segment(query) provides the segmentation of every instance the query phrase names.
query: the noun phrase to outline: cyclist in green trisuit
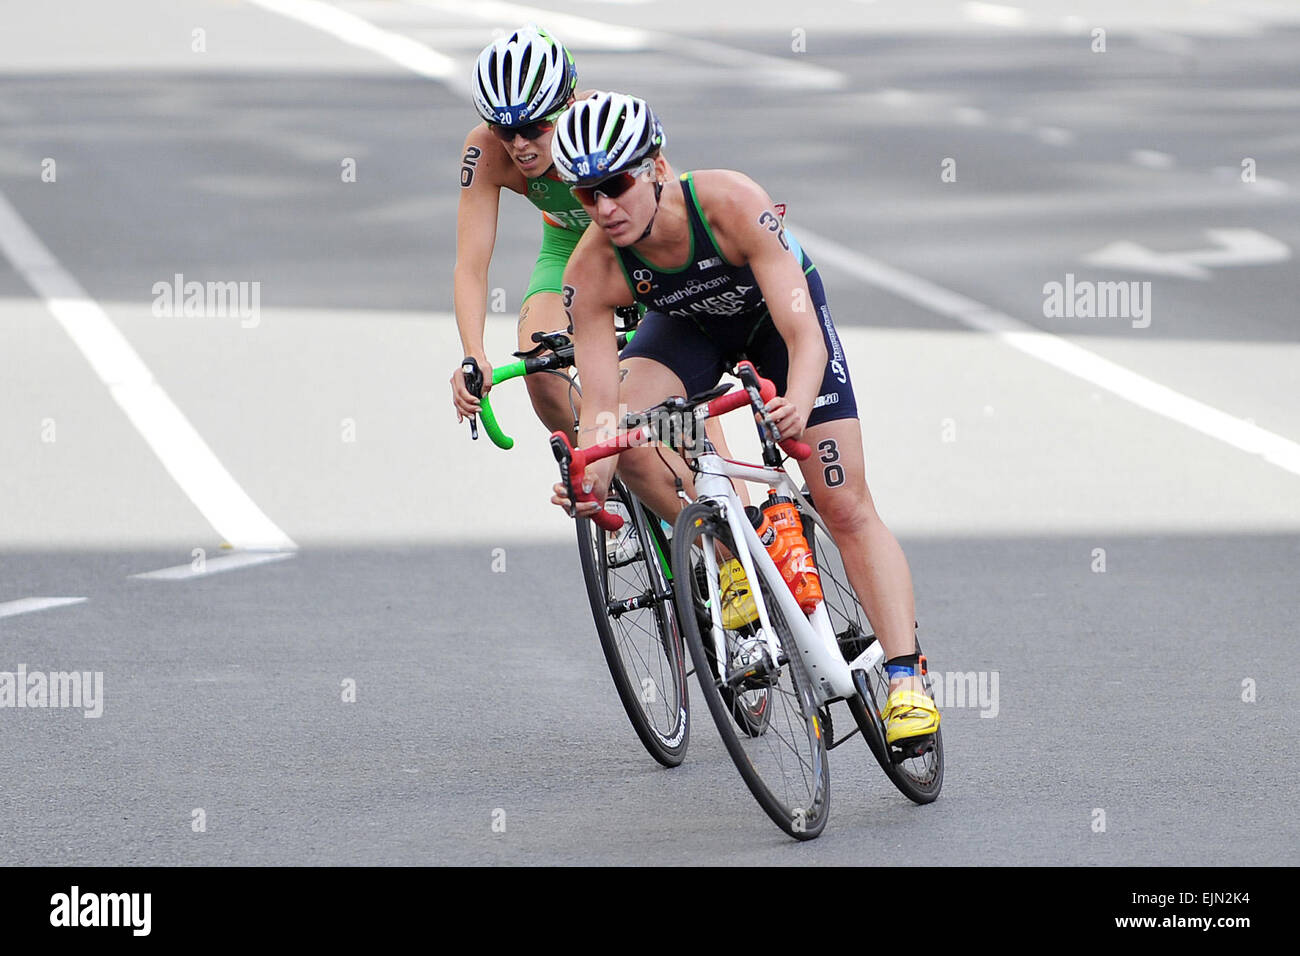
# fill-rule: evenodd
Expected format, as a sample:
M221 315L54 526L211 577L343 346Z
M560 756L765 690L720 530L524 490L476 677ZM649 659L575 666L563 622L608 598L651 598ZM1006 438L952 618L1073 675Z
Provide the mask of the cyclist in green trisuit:
M457 219L457 257L454 275L454 310L465 357L474 357L483 373L483 394L491 389L492 369L483 343L488 294L488 269L496 239L499 200L502 189L521 194L542 211L543 240L519 314L518 339L520 350L533 349L532 332L561 330L568 325L560 297L563 268L591 218L554 173L550 150L554 119L575 100L577 71L570 53L540 28L526 27L489 45L480 54L473 75L473 101L484 123L474 127L465 140L460 177L461 189ZM568 386L555 375L532 375L525 379L534 409L548 430L573 431ZM469 392L459 365L450 380L458 420L479 412L480 400Z
M554 121L573 102L592 93L576 93L577 75L573 59L563 45L536 26L526 26L486 47L478 58L472 78L474 105L485 122L472 128L465 141L460 178L461 189L457 220L457 258L454 275L454 309L465 358L474 358L483 375L482 394L491 390L493 368L486 355L484 336L488 290L488 269L496 239L499 199L503 188L521 194L541 210L543 239L520 312L517 333L520 350L532 350L532 333L562 330L569 324L560 295L564 268L591 220L589 213L555 173L551 151ZM573 437L573 415L569 385L556 375L529 375L525 380L534 410L549 432L562 431ZM480 412L480 401L468 389L459 363L450 381L458 421ZM626 559L638 545L631 522L607 543L619 559ZM728 449L719 422L706 423L706 431L725 455Z
M573 328L578 372L585 386L579 434L582 447L613 436L618 403L636 410L653 406L672 395L695 395L712 387L738 355L746 355L779 391L766 408L783 438L799 438L815 450L801 471L841 553L847 574L886 653L891 692L884 716L890 743L933 735L940 715L919 680L912 581L905 553L878 515L866 483L862 435L847 364L815 266L784 226L765 190L744 174L729 170L702 170L677 177L662 153L664 131L645 101L619 93L602 93L577 103L559 118L551 141L555 165L593 220L564 271L564 297ZM598 502L602 502L615 468L628 487L662 517L672 518L681 508L666 460L688 484L691 476L681 460L646 445L592 465L587 473ZM613 348L613 309L635 302L650 310L621 357ZM552 501L568 508L567 492L558 484ZM740 602L752 604L746 581L743 591L732 588ZM593 502L577 506L584 515L599 507Z

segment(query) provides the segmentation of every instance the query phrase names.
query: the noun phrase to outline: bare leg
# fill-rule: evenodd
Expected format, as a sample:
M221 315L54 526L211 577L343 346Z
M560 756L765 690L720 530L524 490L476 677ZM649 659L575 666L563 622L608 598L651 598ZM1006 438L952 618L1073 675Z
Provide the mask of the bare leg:
M684 504L677 494L674 478L681 478L686 495L693 497L694 491L691 473L680 456L666 448L657 446L646 446L625 451L618 456L618 474L631 491L663 519L672 522ZM674 373L661 363L641 356L624 360L621 365L627 372L620 388L620 402L626 411L638 411L651 407L669 396L683 394L683 385Z
M899 543L877 514L866 480L861 430L857 419L846 419L824 423L805 430L803 440L812 446L815 455L800 466L818 511L826 522L838 546L849 579L886 654L887 659L915 653L915 612L912 581L909 566ZM901 686L922 692L920 678L899 678L891 681L890 690Z
M535 413L549 432L562 431L573 441L575 436L573 410L570 405L570 387L558 376L549 373L526 376L525 382ZM536 293L525 301L521 309L518 330L519 349L527 351L537 345L530 339L534 331L550 332L567 327L568 319L562 306L562 297L556 293ZM575 395L576 408L581 407Z

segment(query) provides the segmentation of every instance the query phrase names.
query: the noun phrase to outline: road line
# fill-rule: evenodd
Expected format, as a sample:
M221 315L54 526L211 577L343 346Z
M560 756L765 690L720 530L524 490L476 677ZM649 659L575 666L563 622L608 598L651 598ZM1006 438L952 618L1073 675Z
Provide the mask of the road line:
M1047 126L1038 128L1036 132L1037 139L1049 145L1062 146L1069 145L1075 141L1076 137L1074 133L1063 128Z
M1021 8L984 2L968 2L963 4L963 15L969 21L1005 27L1019 28L1024 26L1026 22L1026 14Z
M86 597L31 597L0 603L0 618L15 616L47 609L81 603L87 601Z
M848 79L840 72L813 65L800 59L761 54L705 40L617 25L571 14L563 14L537 7L494 0L483 0L470 4L457 0L406 0L420 6L496 23L522 24L535 21L568 45L633 51L653 49L663 53L691 56L708 63L723 65L745 70L749 81L767 82L788 88L825 90L846 88Z
M293 550L298 546L262 512L228 472L163 389L112 320L61 265L0 192L0 249L67 333L162 464L207 521L227 541L241 550Z
M256 565L284 560L294 556L294 552L254 552L222 555L202 561L202 570L195 570L193 562L153 571L134 574L130 578L148 580L165 580L169 581L188 580Z
M652 46L653 33L637 28L605 23L585 17L495 0L479 0L469 4L461 0L405 0L414 5L466 18L472 18L514 28L531 22L552 33L567 46L585 46L591 48L629 51L646 50Z
M427 78L442 81L459 79L460 70L453 59L401 34L378 27L366 19L319 0L247 0L252 4L319 29L350 45L376 53Z
M1159 151L1148 149L1135 149L1128 154L1129 160L1135 164L1154 169L1164 169L1171 168L1175 161L1172 155Z
M1123 367L1066 340L990 308L977 301L862 254L795 224L794 231L818 264L829 264L881 289L982 332L989 333L1011 347L1106 390L1142 407L1263 460L1293 474L1300 475L1300 444L1219 410Z

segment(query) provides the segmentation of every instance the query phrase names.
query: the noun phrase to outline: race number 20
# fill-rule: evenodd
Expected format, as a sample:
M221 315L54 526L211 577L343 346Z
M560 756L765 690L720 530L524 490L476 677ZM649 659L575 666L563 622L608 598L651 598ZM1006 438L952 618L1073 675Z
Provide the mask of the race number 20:
M470 186L473 180L477 160L482 154L480 149L476 146L470 146L467 150L463 159L463 163L461 171L461 186L464 188Z

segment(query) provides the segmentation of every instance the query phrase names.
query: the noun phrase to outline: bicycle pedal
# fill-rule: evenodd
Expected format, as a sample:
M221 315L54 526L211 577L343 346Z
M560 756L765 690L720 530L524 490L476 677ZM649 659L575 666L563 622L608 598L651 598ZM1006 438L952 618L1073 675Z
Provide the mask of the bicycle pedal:
M891 745L891 759L893 763L899 763L905 760L920 757L932 751L935 745L935 735L928 735L923 737L913 738L898 741Z

